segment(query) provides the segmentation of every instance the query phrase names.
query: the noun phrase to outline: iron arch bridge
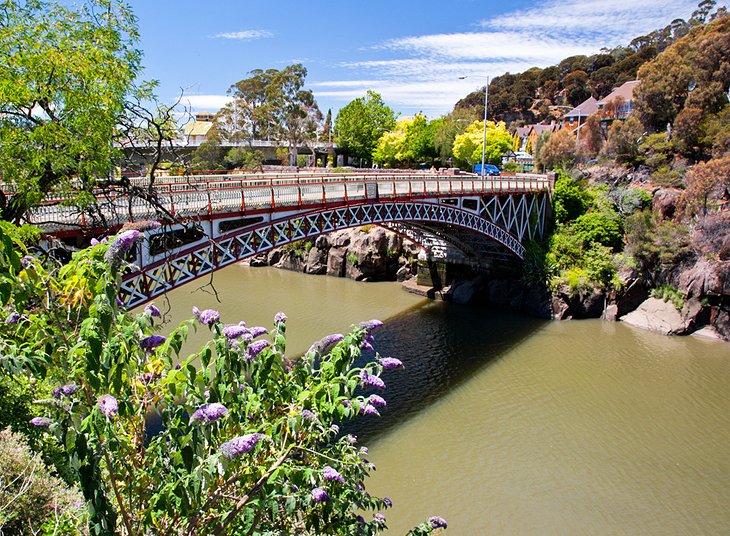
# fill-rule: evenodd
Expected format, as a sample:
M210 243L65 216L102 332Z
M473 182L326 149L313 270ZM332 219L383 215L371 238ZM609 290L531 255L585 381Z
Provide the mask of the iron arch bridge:
M433 258L464 264L481 265L500 259L524 256L524 241L543 236L548 225L553 178L545 175L523 174L482 179L472 174L405 172L390 171L386 173L317 173L166 177L154 186L157 197L180 222L147 232L145 241L137 247L135 258L129 258L134 268L124 275L122 287L125 303L134 307L183 284L231 264L287 244L346 228L375 224L388 228L416 242ZM57 237L72 236L80 226L90 226L84 216L53 199L33 210L31 219ZM100 208L113 229L127 222L155 218L155 208L141 200L111 194L100 198Z

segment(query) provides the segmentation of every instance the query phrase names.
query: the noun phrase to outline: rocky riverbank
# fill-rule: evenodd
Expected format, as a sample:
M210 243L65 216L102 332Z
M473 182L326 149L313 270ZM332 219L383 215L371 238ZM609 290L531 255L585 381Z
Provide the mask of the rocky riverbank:
M684 299L676 304L651 296L651 289L656 287L656 282L628 268L619 272L620 290L605 291L597 288L575 293L561 287L554 292L526 285L518 278L480 274L467 274L437 289L416 284L418 246L396 234L375 225L344 230L318 237L313 241L301 241L254 258L249 262L253 266L271 266L309 274L345 277L360 281L396 280L406 282L405 289L431 298L510 309L541 318L560 320L591 318L603 318L610 321L620 320L639 327L671 335L687 335L697 331L730 341L730 261L711 261L703 258L677 267L661 276L680 291Z

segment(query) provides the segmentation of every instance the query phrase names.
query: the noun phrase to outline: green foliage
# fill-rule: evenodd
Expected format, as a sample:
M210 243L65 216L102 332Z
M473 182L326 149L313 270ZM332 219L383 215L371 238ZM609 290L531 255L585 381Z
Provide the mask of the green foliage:
M459 161L475 164L481 162L484 137L484 121L475 121L466 128L465 132L456 136L454 141L453 150L454 157ZM486 163L500 165L502 157L511 148L512 140L504 122L495 123L489 120L487 124L485 158Z
M335 120L335 143L365 164L371 163L373 152L382 134L394 128L395 124L395 115L392 109L385 105L380 95L372 91L368 91L365 97L358 98L350 102L339 111Z
M506 172L517 172L521 171L520 165L516 163L518 162L513 161L507 161L509 162L505 162L502 166L502 170Z
M584 213L595 204L594 196L585 188L584 184L571 178L566 174L562 173L558 177L555 184L553 194L553 207L556 223L565 223L574 220Z
M678 170L670 168L666 166L662 166L652 173L650 177L651 182L660 186L678 188L683 187L683 174Z
M351 251L347 253L347 260L349 264L353 266L357 266L358 262L358 257L356 253Z
M650 290L650 295L651 297L663 300L665 302L671 302L677 310L681 310L683 307L686 300L686 294L668 285L664 285Z
M0 282L2 307L10 320L0 323L1 380L49 376L63 391L41 394L39 413L50 421L47 437L55 437L73 467L89 511L89 533L94 534L166 532L170 533L267 534L376 534L386 526L379 518L363 523L361 513L387 508L387 501L368 495L363 484L371 469L353 437L340 434L336 425L377 409L369 395L383 369L377 353L373 362L365 362L359 350L375 325L355 326L348 335L322 339L297 361L286 359L286 319L278 315L266 341L258 328L246 329L231 318L225 325L215 311L196 312L197 320L185 320L165 337L159 336L153 308L133 316L117 304L124 253L139 236L129 230L110 241L75 253L69 265L49 272L34 259L21 259L14 241L0 231ZM194 354L184 356L179 353L191 329L209 329L210 341ZM153 433L147 430L149 415L158 418L162 429ZM425 525L413 530L421 535L430 531ZM44 434L41 427L27 433Z
M225 157L225 161L226 165L229 169L238 168L246 170L261 170L263 163L263 154L259 151L242 147L234 147L228 151Z
M294 149L300 141L317 140L319 123L323 119L311 91L303 89L307 70L302 64L294 64L281 69L252 69L249 77L237 82L230 87L228 92L232 99L219 113L216 120L216 125L223 140L236 142L270 137L277 140L287 140Z
M618 217L598 212L589 212L578 217L572 224L573 231L578 240L586 244L600 244L616 251L621 250L622 240L622 232L620 220Z
M31 451L21 435L12 432L8 427L0 431L0 511L0 531L4 534L39 534L76 535L85 533L86 518L83 506L79 508L77 504L82 500L81 494L53 476L38 455Z
M0 64L0 167L3 171L3 180L15 186L17 192L3 209L1 218L17 222L29 207L50 192L67 190L74 178L91 185L97 177L107 177L112 173L114 160L119 156L119 147L112 142L119 140L122 133L118 127L125 112L125 99L132 93L132 83L140 69L140 54L136 47L138 40L134 19L125 4L115 0L91 0L77 10L52 1L32 0L25 2L4 2L0 15L0 49L4 52Z
M405 118L398 120L394 130L386 132L382 135L373 153L373 161L389 166L410 166L421 161L431 161L436 155L433 138L434 129L425 116L419 113L412 118Z
M648 210L638 211L624 221L626 245L626 251L637 261L637 265L643 270L653 270L665 265L672 265L692 256L689 230L686 225L671 221L659 221L657 217Z

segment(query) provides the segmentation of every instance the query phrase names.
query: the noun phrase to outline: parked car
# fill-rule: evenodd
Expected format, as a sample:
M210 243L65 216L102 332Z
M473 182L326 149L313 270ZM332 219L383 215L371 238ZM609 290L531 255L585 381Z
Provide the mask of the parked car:
M489 164L484 164L484 176L500 176L500 171L495 165ZM473 169L478 175L482 175L482 164L475 164Z

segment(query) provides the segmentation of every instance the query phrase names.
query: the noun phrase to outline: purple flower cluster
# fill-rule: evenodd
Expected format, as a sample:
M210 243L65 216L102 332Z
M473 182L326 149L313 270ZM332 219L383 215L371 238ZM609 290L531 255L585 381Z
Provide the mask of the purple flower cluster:
M105 258L111 267L119 267L124 259L124 257L130 250L133 246L143 235L137 230L127 230L118 235L109 246L105 254Z
M21 265L23 269L26 269L31 266L31 265L35 258L33 256L29 255L25 255L21 260Z
M161 313L159 309L153 303L147 305L144 309L144 313L148 314L152 317L161 317Z
M166 337L159 335L150 335L140 340L140 347L148 352L152 352L156 348L163 344L166 340Z
M371 319L371 320L363 322L362 322L358 325L362 327L369 331L374 329L383 325L382 321L375 319Z
M18 312L12 312L5 320L5 324L16 324L20 321L21 316Z
M380 365L385 369L391 369L400 367L404 367L402 361L396 358L390 357L383 357L379 359Z
M259 340L251 343L248 347L244 356L247 361L251 361L264 349L269 346L270 346L270 342L266 340Z
M374 519L377 523L382 524L384 524L386 520L385 516L383 514L379 513L375 513L374 515Z
M116 415L118 411L118 403L115 397L109 394L105 394L98 398L97 404L100 410L109 418L110 418Z
M330 466L325 466L323 469L323 476L326 480L335 481L339 482L344 483L345 481L344 477L336 470Z
M315 343L308 349L307 353L315 353L324 351L327 348L339 342L344 339L344 335L338 333L325 336L319 341Z
M243 326L237 325L230 325L223 328L223 333L226 338L230 341L237 339L241 337L248 332L247 328Z
M428 521L432 528L447 528L447 524L445 520L439 516L431 516Z
M316 420L316 416L315 415L312 411L308 409L304 409L301 413L302 418L308 420L312 421Z
M210 326L216 323L220 320L220 314L218 311L211 309L207 309L200 312L196 316L199 322L202 324ZM195 309L193 311L195 314Z
M258 442L264 435L257 433L253 433L237 437L226 442L220 446L220 452L226 459L231 460L239 456L252 450Z
M35 417L31 419L30 419L29 423L37 427L48 427L52 422L52 420L48 418L44 417Z
M384 504L388 507L392 507L392 501L388 497L384 497L383 500Z
M277 312L274 317L274 322L275 324L284 323L287 321L287 316L282 312Z
M369 415L380 416L380 414L376 407L370 404L366 404L362 406L360 410L363 415Z
M387 406L387 403L385 399L380 396L376 394L371 394L367 400L368 400L369 404L376 407L383 407Z
M190 418L190 422L213 422L228 415L228 409L222 404L214 402L212 403L207 403L203 405L194 412Z
M249 330L253 338L255 338L265 334L269 333L267 329L263 327L250 327Z
M60 389L60 394L62 394L66 396L70 396L77 392L79 388L79 387L74 384L69 384L62 386ZM54 395L55 397L55 392ZM61 397L56 397L59 398Z
M377 376L369 374L367 370L362 369L360 373L360 377L361 385L365 388L372 388L381 390L385 389L385 384L382 379Z
M330 501L330 498L324 489L318 487L311 490L311 495L314 502L325 502Z

